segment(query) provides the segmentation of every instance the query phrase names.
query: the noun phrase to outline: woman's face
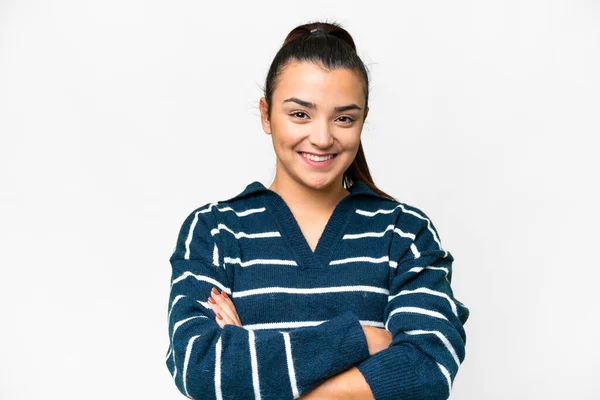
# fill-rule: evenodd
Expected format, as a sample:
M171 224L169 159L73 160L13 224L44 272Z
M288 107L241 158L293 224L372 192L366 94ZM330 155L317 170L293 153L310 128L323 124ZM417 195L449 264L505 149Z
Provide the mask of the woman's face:
M260 99L261 119L264 131L271 135L277 158L277 179L291 179L315 189L327 187L341 186L344 171L350 166L355 157L359 147L362 128L368 111L365 107L365 98L362 81L357 73L344 69L336 69L330 72L311 62L294 62L288 64L280 75L272 97L272 106L270 120L267 119L267 105L264 97ZM325 161L307 159L303 153L309 153L315 155L334 155L332 159Z

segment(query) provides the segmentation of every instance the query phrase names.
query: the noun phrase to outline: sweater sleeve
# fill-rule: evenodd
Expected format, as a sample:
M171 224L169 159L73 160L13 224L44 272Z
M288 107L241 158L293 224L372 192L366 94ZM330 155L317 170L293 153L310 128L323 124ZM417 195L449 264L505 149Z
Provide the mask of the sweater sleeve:
M267 330L253 330L230 324L220 328L215 319L215 314L207 303L212 286L231 294L235 266L222 263L223 258L220 253L224 248L219 241L215 221L208 208L195 210L186 219L182 225L174 251L169 260L172 268L168 316L169 347L165 363L179 391L191 399L295 399L335 375L370 357L367 340L357 315L348 311L318 325L293 329L289 331ZM243 324L244 317L240 315Z
M376 400L406 399L417 400L436 400L449 398L454 379L465 356L466 335L463 326L469 317L469 309L454 297L451 282L453 256L442 248L438 234L430 220L419 209L403 207L403 214L396 223L395 234L390 250L390 266L395 269L392 274L388 302L384 310L385 327L392 335L392 342L389 347L356 365L369 385Z

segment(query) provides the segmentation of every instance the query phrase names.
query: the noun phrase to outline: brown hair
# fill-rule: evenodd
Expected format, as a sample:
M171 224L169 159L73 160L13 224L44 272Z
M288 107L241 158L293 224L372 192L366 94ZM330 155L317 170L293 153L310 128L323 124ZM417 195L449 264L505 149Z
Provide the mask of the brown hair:
M356 52L356 47L351 36L340 24L333 22L312 22L295 27L289 32L277 54L276 54L268 72L264 94L267 103L269 120L271 115L272 95L278 78L289 61L309 61L320 65L329 70L344 68L358 72L364 81L363 88L365 95L365 109L368 105L369 87L369 76L364 64ZM396 201L394 197L377 188L372 179L364 153L361 140L357 154L352 163L344 173L343 183L347 188L356 180L360 180L366 183L370 189L379 194Z

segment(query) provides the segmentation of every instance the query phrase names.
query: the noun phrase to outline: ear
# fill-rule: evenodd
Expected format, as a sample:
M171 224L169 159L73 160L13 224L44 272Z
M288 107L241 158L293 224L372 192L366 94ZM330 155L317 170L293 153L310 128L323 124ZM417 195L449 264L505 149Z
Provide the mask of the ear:
M369 110L369 107L367 106L364 114L363 123L364 121L365 120L366 120Z
M261 97L259 101L259 105L261 117L261 124L263 129L265 133L270 134L271 134L271 127L270 122L268 118L268 108L266 100L264 96L262 97Z

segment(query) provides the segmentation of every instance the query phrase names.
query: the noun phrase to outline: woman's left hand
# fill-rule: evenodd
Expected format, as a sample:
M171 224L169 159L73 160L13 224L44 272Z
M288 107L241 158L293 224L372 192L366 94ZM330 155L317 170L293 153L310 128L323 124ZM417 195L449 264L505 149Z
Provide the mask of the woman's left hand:
M216 315L215 320L222 329L227 324L242 326L240 319L233 303L226 292L222 291L221 294L214 286L208 299L209 305Z

